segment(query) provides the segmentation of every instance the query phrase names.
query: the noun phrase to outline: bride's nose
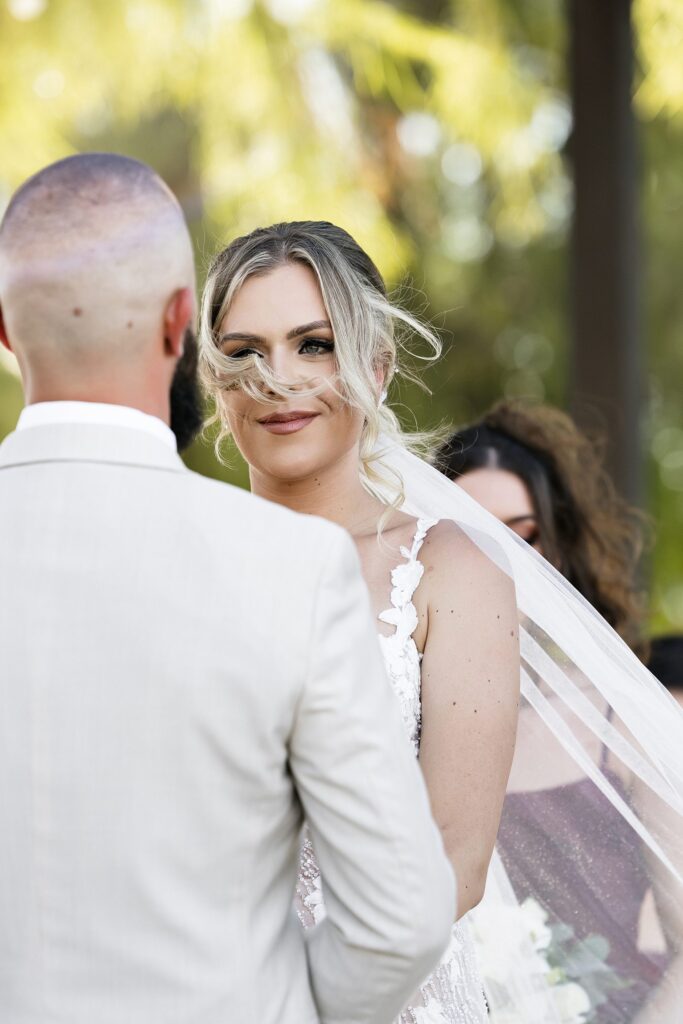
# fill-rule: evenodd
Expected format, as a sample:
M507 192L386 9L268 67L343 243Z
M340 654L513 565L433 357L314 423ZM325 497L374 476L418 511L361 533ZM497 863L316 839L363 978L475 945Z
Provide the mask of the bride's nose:
M276 377L292 386L302 382L305 379L300 362L297 358L297 353L287 346L275 346L270 353L270 366L272 371Z

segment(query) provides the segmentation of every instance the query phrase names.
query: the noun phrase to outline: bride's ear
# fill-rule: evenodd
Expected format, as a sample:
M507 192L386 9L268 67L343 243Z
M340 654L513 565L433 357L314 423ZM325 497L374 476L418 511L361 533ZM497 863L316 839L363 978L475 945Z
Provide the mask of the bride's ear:
M386 369L379 365L375 367L376 392L378 404L383 404L386 400L387 396L386 383Z

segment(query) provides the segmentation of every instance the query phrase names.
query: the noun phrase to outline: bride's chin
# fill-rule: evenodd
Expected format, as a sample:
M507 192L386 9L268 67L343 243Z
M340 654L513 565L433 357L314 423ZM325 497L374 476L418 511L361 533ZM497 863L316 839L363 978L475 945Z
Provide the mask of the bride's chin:
M276 459L259 459L256 467L260 473L282 483L297 483L313 477L322 468L317 460L311 457L310 453L302 452L281 453Z

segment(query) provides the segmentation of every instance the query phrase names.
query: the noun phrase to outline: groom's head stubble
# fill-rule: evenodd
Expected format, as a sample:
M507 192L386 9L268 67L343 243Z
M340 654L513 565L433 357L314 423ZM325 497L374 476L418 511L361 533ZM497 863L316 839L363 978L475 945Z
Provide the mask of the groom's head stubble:
M17 356L28 402L68 399L131 405L171 422L171 392L177 405L175 420L183 422L183 442L198 429L200 421L198 389L193 374L193 325L196 305L193 253L189 234L180 206L164 182L146 164L114 154L94 153L67 158L40 171L14 194L0 226L0 333Z

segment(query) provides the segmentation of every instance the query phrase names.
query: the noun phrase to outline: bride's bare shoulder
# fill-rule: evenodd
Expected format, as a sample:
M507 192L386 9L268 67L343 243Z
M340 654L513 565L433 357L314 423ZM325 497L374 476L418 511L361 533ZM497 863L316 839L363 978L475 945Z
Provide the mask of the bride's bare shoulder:
M489 560L487 556L458 523L449 519L443 519L436 522L427 532L422 550L426 571L428 562L432 570L437 569L445 561L452 565L454 558L461 562L467 560L476 563Z
M504 554L493 538L474 535L475 539L453 520L439 520L427 533L420 556L425 570L425 588L429 593L469 595L470 599L491 592L494 587L504 595L515 589L506 568L506 560Z

